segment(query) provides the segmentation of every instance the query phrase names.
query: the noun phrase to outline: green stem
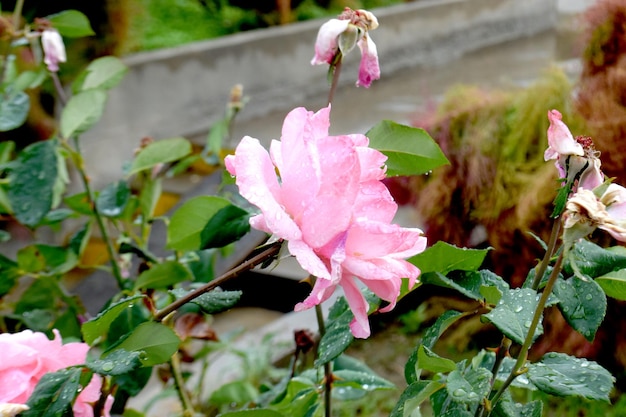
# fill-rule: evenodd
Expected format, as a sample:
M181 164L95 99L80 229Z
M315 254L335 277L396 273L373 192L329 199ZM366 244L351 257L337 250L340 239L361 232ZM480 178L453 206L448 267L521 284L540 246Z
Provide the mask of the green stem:
M184 380L182 376L181 366L180 359L177 352L171 357L170 364L175 385L181 402L183 407L183 417L190 417L194 415L195 411L192 404L184 385Z
M331 68L333 69L333 75L328 97L328 105L332 104L337 87L342 65L342 57L341 53L338 53L338 58L335 59L335 63L331 64Z
M545 306L550 294L562 268L564 257L563 251L558 257L545 287L540 298L534 313L527 335L521 348L516 362L507 379L502 385L491 400L492 410L502 395L515 378L525 372L522 368L525 364L528 357L528 352L532 344L536 330L542 317Z
M22 13L24 4L24 0L17 0L16 3L13 13L12 20L13 18L13 27L14 31L17 31L18 29Z
M177 309L201 295L210 291L229 280L236 277L242 273L253 268L258 265L275 256L279 253L283 241L280 240L269 245L269 247L253 257L243 262L236 267L228 271L219 277L200 287L173 302L161 310L156 312L154 319L158 322L162 320Z
M105 244L110 261L112 272L120 289L124 289L124 280L121 273L113 247L112 243L108 235L103 219L98 210L95 201L90 185L89 180L83 166L82 158L75 164L79 173L91 208L95 217L103 240ZM79 139L74 136L75 150L76 154L81 157Z
M538 267L531 287L535 291L539 289L540 284L544 274L556 249L556 245L561 228L561 220L558 216L554 221L550 237L546 251L544 257Z
M325 383L324 394L325 416L329 417L331 416L332 402L332 386L333 378L331 366L330 362L326 362L324 365L324 379ZM322 339L326 331L324 319L322 309L319 304L315 306L316 317L318 324L320 336L320 340Z

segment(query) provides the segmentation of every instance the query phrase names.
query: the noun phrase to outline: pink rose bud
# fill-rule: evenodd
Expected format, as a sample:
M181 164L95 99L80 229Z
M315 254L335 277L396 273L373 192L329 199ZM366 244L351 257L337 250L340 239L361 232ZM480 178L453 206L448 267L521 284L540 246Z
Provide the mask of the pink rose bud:
M65 48L61 35L55 29L47 29L42 32L41 39L44 55L44 62L47 66L49 71L56 72L59 70L59 63L67 60Z
M549 145L544 154L544 159L547 161L551 159L555 159L555 165L559 173L560 178L577 182L573 184L575 190L579 187L591 190L603 183L604 179L604 174L600 171L601 162L599 158L599 152L596 151L590 138L578 135L575 139L566 124L561 120L562 116L560 112L556 110L551 110L547 113L550 124L547 132L547 136Z

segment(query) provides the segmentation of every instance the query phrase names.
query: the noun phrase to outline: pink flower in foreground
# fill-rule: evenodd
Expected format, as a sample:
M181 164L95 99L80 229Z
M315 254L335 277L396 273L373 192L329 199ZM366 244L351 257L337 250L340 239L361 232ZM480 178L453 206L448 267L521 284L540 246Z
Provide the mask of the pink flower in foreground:
M58 31L51 29L47 29L42 32L41 38L42 46L44 53L44 62L47 66L49 71L56 72L59 70L59 63L66 62L66 50L61 36Z
M84 364L89 346L83 343L73 343L63 344L58 331L54 330L55 338L50 341L44 333L26 330L19 333L11 334L5 333L0 335L0 351L2 355L0 362L0 403L25 404L43 375L50 372L54 372L69 366ZM95 375L90 382L79 394L73 406L73 412L76 417L93 417L93 410L92 406L100 397L101 378ZM114 398L108 397L105 409L105 416L109 417L109 412Z
M604 176L600 169L601 163L598 156L599 152L596 151L590 138L581 136L574 138L568 128L562 120L562 114L556 110L549 110L548 117L550 124L547 133L549 146L544 153L544 160L555 159L555 165L558 170L560 178L566 179L573 182L574 190L578 187L588 189L592 189L602 184L604 180Z
M336 19L331 19L320 27L315 45L315 55L311 62L312 65L336 64L336 60L348 54L357 44L361 52L361 57L358 80L356 85L369 88L372 82L380 78L380 70L376 46L367 33L379 26L376 18L371 12L364 10L352 10L348 8Z
M261 213L250 219L252 227L275 235L287 241L289 250L303 268L317 278L311 294L294 308L298 311L310 308L329 298L339 284L342 288L355 317L350 327L356 337L364 338L369 337L368 304L359 288L358 279L377 295L391 304L380 311L393 309L399 293L402 278L408 278L410 286L414 286L420 270L403 259L424 251L427 242L420 229L404 228L391 223L398 207L381 181L385 176L385 155L368 147L369 139L363 135L328 136L330 106L314 113L299 107L289 113L284 122L281 141L272 141L269 155L256 138L244 137L233 154L226 158L226 168L235 177L241 195L260 209Z

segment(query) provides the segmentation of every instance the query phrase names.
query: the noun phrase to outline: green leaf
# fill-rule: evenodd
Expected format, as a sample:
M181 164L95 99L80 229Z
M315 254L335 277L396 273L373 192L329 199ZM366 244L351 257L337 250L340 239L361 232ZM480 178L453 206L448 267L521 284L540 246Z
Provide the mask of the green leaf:
M613 386L614 378L608 371L595 362L558 353L551 352L543 356L540 362L529 364L527 374L530 381L542 391L556 396L578 396L594 400L601 400L609 402L609 394Z
M73 96L68 100L67 104L61 113L60 128L61 133L64 138L70 138L86 131L92 127L101 117L104 111L107 95L103 90L93 89L81 92Z
M450 372L456 369L456 363L449 359L441 357L428 348L423 345L419 345L417 352L417 365L420 369L430 371L436 373L445 373Z
M253 409L249 410L245 410L225 413L218 415L221 417L284 417L284 415L276 411L268 409Z
M477 272L452 273L449 277L437 272L428 272L421 275L420 279L423 284L430 284L453 289L470 298L479 301L485 299L485 291L484 287L495 287L502 293L509 290L509 286L502 278L488 270L482 270Z
M47 16L46 19L49 20L52 25L62 36L69 37L79 37L95 35L95 33L91 27L89 20L82 12L75 10L67 10Z
M141 367L142 365L140 358L142 353L137 351L133 352L127 351L123 349L118 349L107 356L106 359L87 360L87 365L92 371L101 375L116 376L126 374Z
M154 214L155 209L160 198L162 193L162 181L159 177L155 179L150 179L145 181L143 186L141 190L139 199L141 212L144 218L148 220L152 218Z
M626 255L620 253L616 251L603 248L582 238L574 247L571 251L564 266L564 271L568 274L573 274L570 262L573 260L584 275L595 278L626 267Z
M285 416L309 416L311 411L316 409L319 398L319 394L315 383L299 376L289 379L286 391L281 399L273 402L271 407Z
M354 339L350 329L350 323L355 317L350 309L345 297L339 297L330 310L326 325L326 331L319 343L318 348L318 357L315 362L314 366L320 366L338 357L347 349ZM376 310L380 304L380 300L370 291L364 291L365 298L370 307L369 313Z
M209 220L221 209L229 205L229 201L219 197L209 196L198 196L188 200L180 207L175 211L170 220L167 232L167 248L180 251L187 251L200 250L201 246L201 234Z
M504 394L495 406L491 414L494 417L542 417L543 404L540 400L532 401L526 404L516 403L511 397L510 392L506 391Z
M378 150L388 157L386 163L388 176L403 176L418 175L426 173L437 167L450 163L436 143L425 130L396 123L388 120L379 122L365 134L370 140L370 147Z
M108 90L116 86L121 81L129 68L118 58L111 56L104 56L96 59L89 64L85 70L81 73L72 86L74 93L91 89L101 89Z
M70 415L73 401L78 396L80 389L81 368L70 368L44 374L37 384L34 391L29 398L26 404L30 409L20 414L23 417L64 417Z
M234 306L238 302L242 295L242 291L224 291L220 289L217 289L201 295L191 301L193 303L199 306L202 310L204 312L208 314L215 314L226 310ZM181 298L192 291L186 291L182 289L175 289L170 291L176 298Z
M15 150L15 142L10 140L5 140L1 142L0 143L0 165L4 164L10 161Z
M220 209L209 221L201 232L201 249L217 248L222 247L237 241L247 233L250 229L249 219L251 214L239 207L233 205L229 205Z
M68 247L79 257L82 255L89 241L91 234L91 222L87 222L72 235L70 239Z
M404 373L407 383L411 384L415 382L419 379L419 373L417 369L419 348L423 346L429 349L432 349L439 338L447 328L463 317L464 317L470 313L462 313L452 310L448 310L438 317L434 324L425 331L420 344L412 353L409 357L405 366Z
M559 309L568 323L588 340L593 341L594 337L606 314L607 304L606 296L598 283L593 280L585 281L575 276L567 280L559 279L554 287L554 294L559 298Z
M6 91L4 92L0 92L0 132L12 130L17 128L24 124L28 115L30 108L30 100L28 95L21 91Z
M131 195L131 190L126 181L120 179L120 181L107 185L99 194L96 200L96 206L101 215L112 218L118 217L123 213Z
M19 268L27 272L36 273L52 276L55 275L60 275L70 270L76 266L78 259L75 253L68 248L59 247L41 244L35 244L24 247L18 251L17 257Z
M20 73L13 83L13 88L17 91L21 91L38 87L47 78L47 73L44 69L39 71L24 71Z
M395 407L389 417L406 417L414 415L413 411L418 409L421 404L428 399L431 395L445 387L445 385L436 381L430 381L417 381L410 384L404 391L400 397Z
M538 300L538 296L536 292L530 289L517 288L505 291L495 308L483 317L493 324L505 335L517 343L522 344L527 336ZM539 323L535 332L533 340L543 333L543 328L541 323Z
M18 264L1 254L0 255L0 297L1 297L8 293L14 286L16 284L19 277L21 275L18 269Z
M140 302L144 297L143 295L138 295L125 298L110 306L105 310L100 313L94 318L84 323L81 330L85 342L91 345L99 337L106 334L111 326L111 323L125 310L132 307L134 303Z
M175 333L168 327L160 323L154 322L144 322L135 328L118 343L114 345L103 353L102 357L105 358L116 350L123 349L132 352L138 352L143 351L146 355L142 355L141 359L143 366L152 366L169 361L172 355L176 352L181 341Z
M180 137L172 138L155 141L149 144L138 153L133 162L129 171L128 175L132 175L138 172L152 168L157 165L169 163L183 158L192 152L191 144L187 139Z
M622 301L626 301L626 268L610 272L595 279L595 282L602 288L606 295L615 299Z
M452 271L458 270L467 271L477 271L490 249L475 249L459 248L439 240L432 246L428 248L423 252L408 259L409 262L420 268L422 273L433 272L438 272L445 275Z
M482 367L474 368L470 367L464 372L457 370L452 371L448 376L446 387L448 394L454 401L471 405L480 404L490 391L490 380L492 375L490 371Z
M162 289L167 288L177 283L192 279L191 273L187 267L176 261L167 261L162 263L153 265L151 268L141 273L137 279L134 289L136 290L143 289Z
M501 382L505 382L510 375L515 365L516 360L511 357L506 356L502 360L501 365L496 376L496 379ZM538 389L532 384L528 378L526 373L522 373L515 378L511 384L512 386L534 391ZM495 354L494 359L495 361Z
M250 381L242 380L225 383L212 393L209 402L218 405L234 404L241 405L250 402L256 399L259 393L255 387Z
M53 191L58 174L57 154L56 150L57 142L52 140L33 143L27 147L19 154L9 175L8 196L15 215L19 222L30 227L38 225L52 207L54 190Z

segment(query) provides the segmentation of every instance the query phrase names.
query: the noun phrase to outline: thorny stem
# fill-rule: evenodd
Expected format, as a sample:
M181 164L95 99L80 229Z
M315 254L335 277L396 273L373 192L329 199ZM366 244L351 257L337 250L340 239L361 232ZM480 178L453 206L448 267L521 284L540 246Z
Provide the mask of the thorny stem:
M498 390L491 400L492 407L496 405L501 396L515 378L526 371L522 369L525 364L528 357L528 352L533 341L534 335L542 316L547 301L552 291L554 285L562 268L564 257L562 252L558 257L545 287L540 298L537 306L526 337L518 355L517 360L507 379Z
M236 277L243 272L249 270L275 256L279 253L283 241L280 240L271 244L260 253L236 266L219 277L200 287L188 293L184 296L175 301L156 313L154 318L157 322L161 321L171 313L175 311L183 305L189 302L203 294L212 290L231 279Z
M534 291L538 290L542 279L545 273L556 248L556 245L561 228L561 220L558 216L554 221L554 222L550 237L545 255L538 267L531 287Z
M324 393L325 415L327 417L331 417L332 387L333 378L330 361L324 364L324 376L325 386ZM315 306L316 317L318 324L320 336L320 341L324 335L326 331L323 314L322 310L319 304Z

